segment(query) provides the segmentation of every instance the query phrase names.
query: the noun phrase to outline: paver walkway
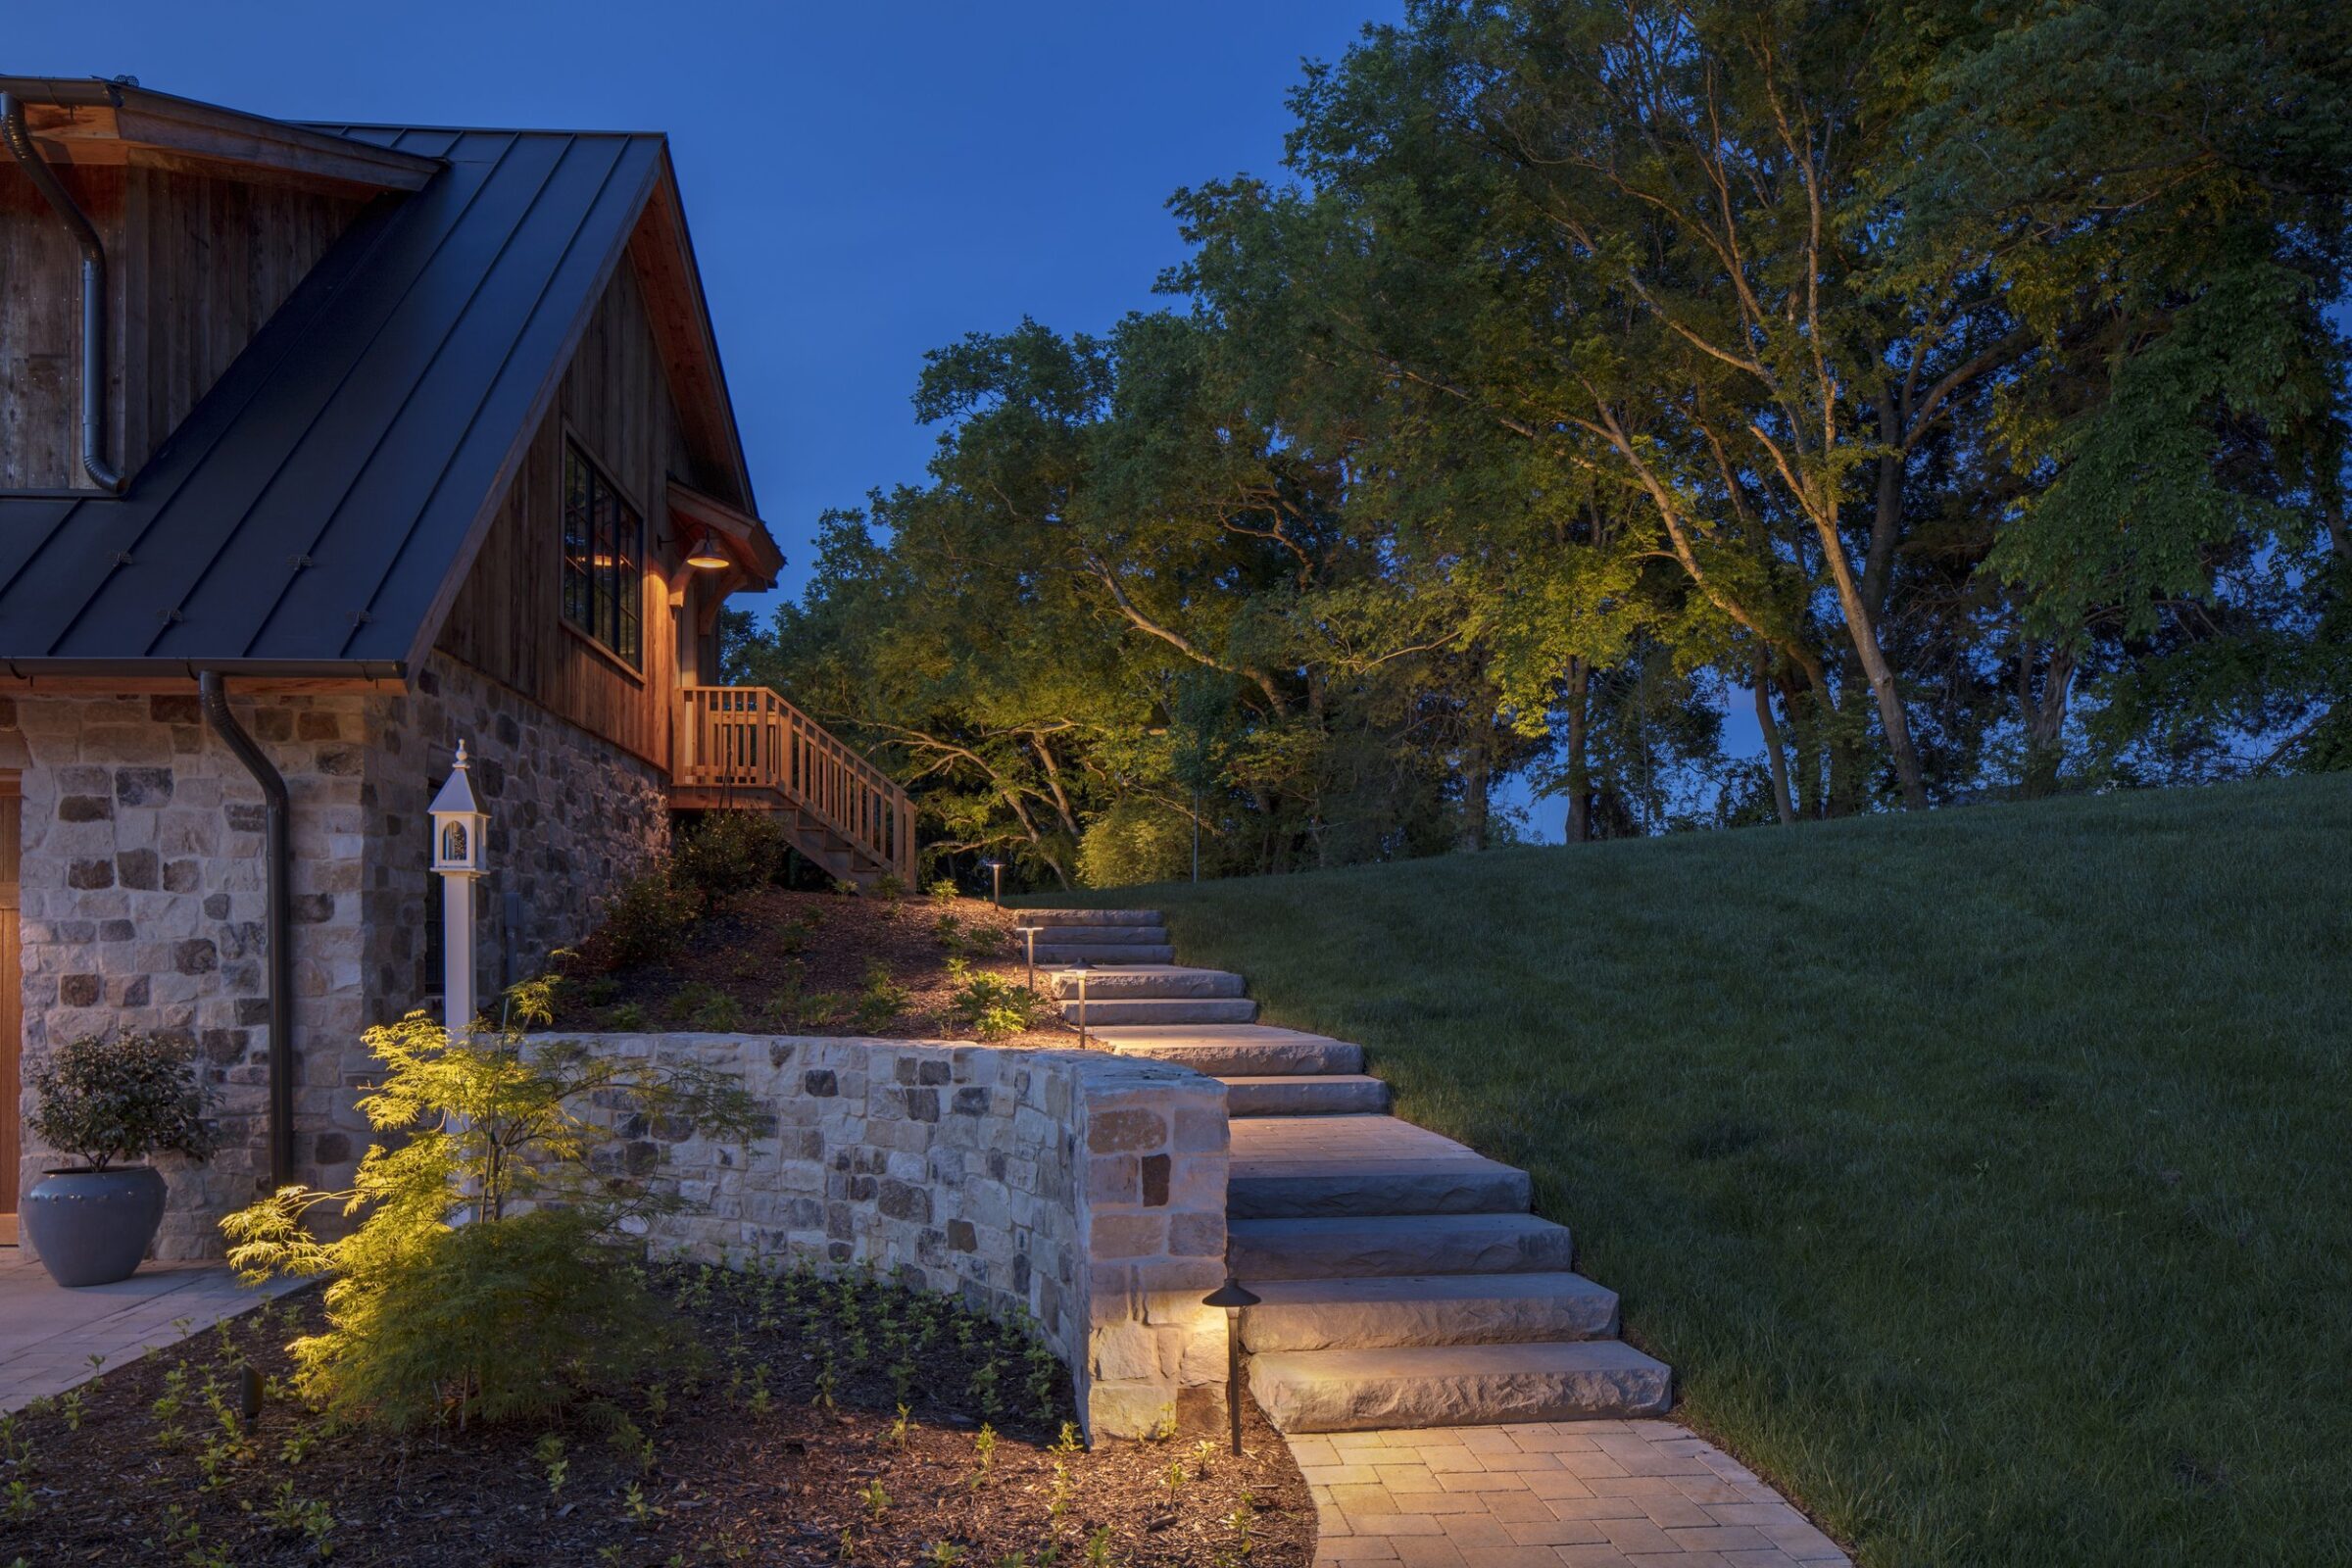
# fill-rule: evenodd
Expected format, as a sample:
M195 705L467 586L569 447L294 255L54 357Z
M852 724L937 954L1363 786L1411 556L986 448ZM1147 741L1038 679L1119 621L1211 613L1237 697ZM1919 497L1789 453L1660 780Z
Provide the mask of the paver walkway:
M1288 1440L1315 1497L1320 1515L1318 1564L1397 1563L1407 1568L1786 1568L1847 1562L1837 1545L1737 1461L1676 1424L1646 1418L1295 1436Z
M36 1398L60 1394L98 1375L272 1298L301 1287L303 1280L275 1280L257 1290L240 1286L225 1265L202 1263L145 1263L130 1279L110 1285L69 1290L55 1284L39 1263L18 1248L0 1248L0 1411L14 1411ZM104 1357L99 1367L91 1364L92 1355Z
M1259 1024L1240 975L1178 966L1156 911L1030 911L1054 965L1086 964L1087 1024L1111 1050L1190 1064L1226 1082L1233 1150L1228 1207L1230 1267L1262 1300L1240 1315L1252 1395L1293 1447L1321 1513L1318 1564L1397 1563L1409 1568L1774 1568L1847 1561L1834 1544L1750 1472L1683 1427L1655 1418L1671 1401L1671 1370L1619 1340L1616 1294L1576 1273L1569 1230L1531 1213L1528 1174L1387 1113L1389 1095L1355 1044ZM1077 975L1056 973L1066 1018L1077 1021Z

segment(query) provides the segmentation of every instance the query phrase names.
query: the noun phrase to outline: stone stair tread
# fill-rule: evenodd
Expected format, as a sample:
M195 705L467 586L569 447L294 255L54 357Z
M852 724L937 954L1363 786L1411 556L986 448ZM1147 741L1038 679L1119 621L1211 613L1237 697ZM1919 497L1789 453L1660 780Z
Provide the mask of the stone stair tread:
M1358 1073L1315 1073L1311 1074L1256 1074L1242 1076L1217 1075L1227 1088L1229 1117L1255 1117L1280 1115L1353 1114L1386 1110L1389 1090L1382 1079Z
M1231 1269L1245 1282L1377 1276L1567 1271L1573 1267L1573 1239L1567 1228L1524 1213L1432 1213L1228 1218Z
M1090 994L1086 1011L1090 1030L1095 1026L1147 1023L1246 1023L1255 1016L1257 1003L1247 998L1097 998ZM1073 997L1061 1003L1064 1021L1078 1022L1079 1003Z
M1531 1343L1615 1337L1620 1317L1617 1294L1570 1271L1537 1271L1481 1275L1414 1275L1258 1282L1252 1286L1261 1301L1240 1314L1245 1347L1255 1352L1494 1343Z
M1452 1140L1390 1115L1244 1116L1232 1120L1228 1213L1232 1219L1396 1214L1520 1212L1528 1208L1532 1186L1525 1172L1487 1157Z
M1243 977L1230 971L1169 964L1124 962L1089 967L1083 971L1073 968L1057 968L1047 981L1064 1001L1076 999L1082 973L1088 1000L1146 999L1239 998L1247 990Z
M1091 965L1110 962L1133 963L1170 963L1173 959L1173 947L1137 944L1115 947L1086 948L1073 945L1040 943L1034 956L1039 966L1061 967L1083 960Z
M1617 1340L1271 1352L1252 1357L1249 1375L1251 1392L1274 1425L1284 1432L1326 1432L1626 1417L1664 1412L1671 1401L1671 1371L1663 1364Z
M1037 934L1037 954L1051 948L1074 948L1085 954L1090 965L1099 952L1106 964L1147 964L1152 959L1138 959L1133 956L1149 948L1165 948L1170 934L1156 926L1041 926Z
M1243 1024L1220 1026L1111 1026L1099 1031L1105 1043L1118 1054L1167 1061L1225 1078L1358 1072L1364 1063L1361 1048L1346 1042L1268 1029L1260 1039L1244 1034L1261 1026Z
M1149 909L1064 909L1019 908L1012 911L1020 918L1018 923L1048 926L1159 926L1164 924L1160 911Z

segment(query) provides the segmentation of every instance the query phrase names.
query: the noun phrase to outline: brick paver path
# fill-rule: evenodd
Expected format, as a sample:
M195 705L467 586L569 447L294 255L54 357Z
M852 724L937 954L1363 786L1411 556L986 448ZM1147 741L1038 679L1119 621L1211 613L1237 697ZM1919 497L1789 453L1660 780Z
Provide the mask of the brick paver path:
M1655 1420L1575 1422L1294 1436L1287 1440L1311 1489L1321 1521L1316 1565L1397 1564L1404 1568L1775 1568L1848 1563L1837 1545L1743 1466L1678 1424Z
M303 1280L275 1280L258 1290L243 1288L223 1264L146 1262L128 1281L70 1291L55 1284L37 1262L17 1248L0 1248L0 1411L15 1411L35 1398L60 1394L108 1370L300 1286ZM91 1355L104 1357L100 1367L91 1365Z

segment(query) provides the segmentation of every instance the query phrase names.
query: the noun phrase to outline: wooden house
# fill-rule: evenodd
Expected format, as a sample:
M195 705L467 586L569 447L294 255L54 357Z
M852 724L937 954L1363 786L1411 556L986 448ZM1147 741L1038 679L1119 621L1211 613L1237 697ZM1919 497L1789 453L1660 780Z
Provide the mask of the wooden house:
M665 140L660 135L286 123L110 81L0 77L0 1232L44 1156L20 1138L21 1066L60 1040L115 1030L164 1030L193 1041L222 1092L227 1152L205 1168L173 1172L166 1255L214 1252L213 1220L276 1182L340 1183L366 1142L351 1102L369 1066L359 1034L436 991L424 808L462 738L491 820L484 987L523 975L591 926L603 898L666 848L677 811L773 810L808 856L842 878L912 877L911 808L890 780L767 691L722 684L715 628L729 593L771 586L782 558L758 513Z

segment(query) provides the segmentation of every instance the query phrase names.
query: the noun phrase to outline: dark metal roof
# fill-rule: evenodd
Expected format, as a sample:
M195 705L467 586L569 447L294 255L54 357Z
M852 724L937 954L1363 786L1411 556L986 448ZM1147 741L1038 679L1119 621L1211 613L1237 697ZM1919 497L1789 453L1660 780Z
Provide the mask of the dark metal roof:
M347 127L350 138L444 160L446 169L416 193L376 199L295 291L119 498L0 496L0 660L18 674L154 672L158 664L260 673L401 673L470 533L523 445L666 160L659 135Z

